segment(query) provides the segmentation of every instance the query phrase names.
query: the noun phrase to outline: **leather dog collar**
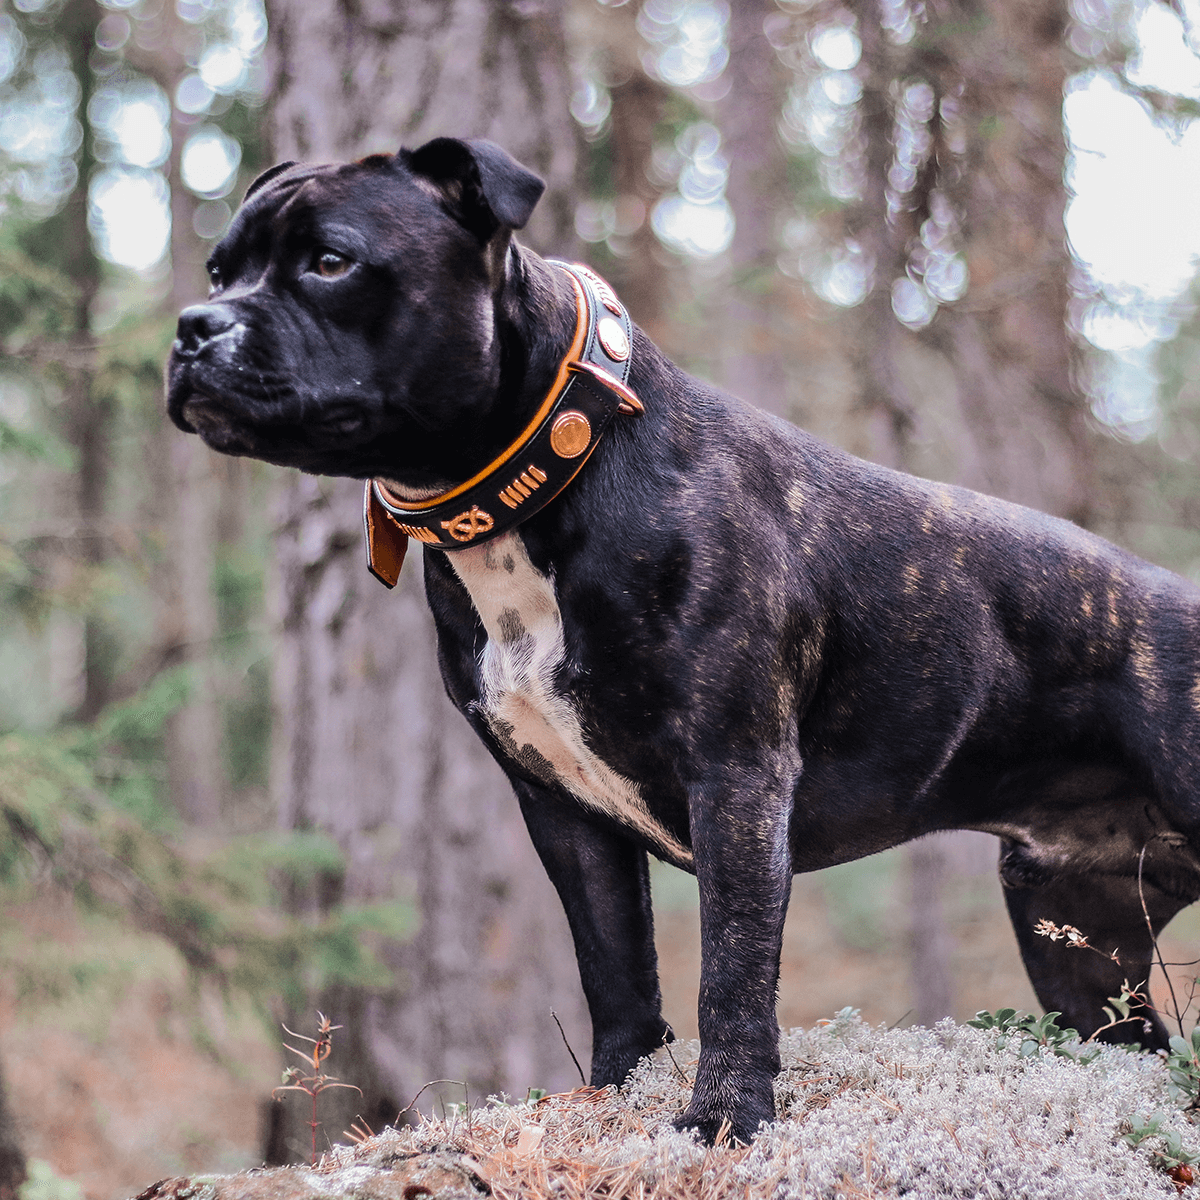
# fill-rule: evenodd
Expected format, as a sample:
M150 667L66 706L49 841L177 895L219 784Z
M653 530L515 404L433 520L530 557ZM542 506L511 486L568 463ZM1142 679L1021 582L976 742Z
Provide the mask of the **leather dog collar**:
M387 587L396 586L410 537L432 547L450 551L477 545L503 534L549 504L577 474L598 443L616 413L641 414L644 406L627 386L632 350L632 321L608 284L586 266L549 260L568 274L576 296L577 322L573 341L541 406L520 436L479 474L433 499L410 503L395 497L380 480L368 480L363 497L368 570Z

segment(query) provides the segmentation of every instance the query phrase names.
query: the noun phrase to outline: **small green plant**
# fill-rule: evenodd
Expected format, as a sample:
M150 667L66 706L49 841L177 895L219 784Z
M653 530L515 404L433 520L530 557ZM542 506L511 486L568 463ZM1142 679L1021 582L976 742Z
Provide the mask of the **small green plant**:
M1184 1037L1184 1013L1191 1006L1191 996L1181 1009L1143 897L1142 906L1156 962L1166 981L1179 1034L1169 1039L1169 1050L1165 1055L1168 1072L1168 1095L1186 1110L1200 1109L1200 1027L1193 1027L1190 1037ZM1150 1138L1158 1138L1159 1145L1151 1155L1153 1166L1168 1174L1179 1193L1196 1181L1199 1156L1183 1148L1181 1132L1161 1128L1167 1114L1158 1111L1145 1118L1135 1118L1123 1138L1135 1148ZM1109 1021L1091 1034L1089 1042L1105 1031L1130 1023L1145 1020L1146 1011L1155 1011L1146 982L1134 987L1125 979L1119 995L1111 998L1103 1010ZM1118 950L1106 952L1090 944L1086 935L1076 927L1038 920L1033 932L1056 942L1063 941L1067 948L1089 950L1121 966ZM981 1028L1021 1028L1033 1019L1018 1020L1014 1011L1008 1008L993 1015L982 1011L971 1024ZM1143 847L1139 860L1138 885L1142 893L1142 869L1147 847ZM1142 1046L1132 1045L1124 1047L1131 1052L1141 1052ZM1083 1062L1084 1058L1066 1051L1067 1055ZM1044 1022L1061 1014L1046 1014ZM1027 1053L1028 1041L1020 1052Z
M978 1029L998 1029L997 1048L1003 1048L1011 1041L1017 1041L1019 1055L1030 1058L1044 1049L1084 1065L1094 1060L1101 1053L1097 1047L1085 1051L1076 1045L1080 1040L1077 1029L1060 1027L1057 1023L1060 1012L1049 1012L1040 1017L1010 1008L1003 1008L994 1013L982 1009L967 1024Z
M1167 1059L1169 1074L1168 1089L1172 1099L1188 1110L1200 1109L1200 1026L1192 1029L1190 1040L1177 1035L1170 1038Z
M1103 1011L1109 1019L1107 1023L1094 1031L1087 1040L1092 1041L1105 1031L1129 1023L1137 1023L1145 1020L1144 1012L1133 1012L1134 1008L1153 1011L1153 1006L1146 981L1133 987L1126 978L1122 981L1120 995L1109 998L1109 1005L1103 1007ZM1122 966L1118 951L1106 952L1090 944L1086 935L1076 927L1069 925L1058 925L1046 918L1035 923L1034 932L1055 942L1063 940L1068 948L1088 950L1117 965ZM1162 968L1165 975L1165 964Z
M312 1136L311 1164L317 1166L317 1130L321 1123L317 1117L318 1097L324 1091L335 1088L348 1088L362 1092L354 1085L341 1082L336 1078L323 1072L322 1065L329 1056L332 1046L332 1033L343 1026L335 1025L323 1014L318 1011L318 1037L312 1038L293 1032L284 1025L283 1029L291 1036L309 1044L312 1049L301 1049L284 1042L284 1047L304 1060L307 1070L294 1066L284 1069L282 1084L272 1091L273 1099L283 1092L296 1091L311 1097L311 1117L309 1121Z
M1185 1149L1182 1144L1182 1135L1177 1131L1160 1127L1168 1115L1162 1112L1155 1112L1146 1117L1135 1117L1130 1123L1130 1129L1122 1136L1131 1147L1138 1148L1149 1138L1157 1138L1160 1144L1152 1151L1151 1162L1158 1169L1168 1174L1180 1192L1195 1180L1194 1166L1200 1161L1200 1156Z

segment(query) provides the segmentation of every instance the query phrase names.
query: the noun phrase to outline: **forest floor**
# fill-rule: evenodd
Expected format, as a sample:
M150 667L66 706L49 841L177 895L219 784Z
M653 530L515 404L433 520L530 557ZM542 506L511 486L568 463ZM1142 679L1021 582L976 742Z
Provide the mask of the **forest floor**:
M622 1090L589 1088L513 1103L491 1102L330 1150L315 1164L250 1174L190 1176L161 1181L138 1200L567 1200L895 1200L941 1200L954 1195L984 1200L1131 1200L1135 1196L1171 1200L1190 1180L1177 1159L1197 1152L1200 1134L1168 1097L1166 1066L1158 1057L1074 1043L1027 1053L1020 1040L942 1020L933 1028L887 1029L844 1015L781 1038L782 1071L774 1087L779 1119L746 1146L731 1141L724 1129L710 1148L673 1129L671 1120L687 1105L695 1075L699 1043L687 1040L642 1062ZM1154 1110L1157 1130L1134 1147L1126 1136Z
M234 1171L259 1163L261 1113L280 1072L279 1048L261 1022L247 1013L233 1017L214 997L195 997L170 953L147 957L146 939L98 930L71 906L40 903L7 908L0 950L5 984L0 989L0 1053L25 1152L77 1186L45 1200L115 1200L136 1195L157 1179ZM911 1025L912 992L906 948L906 858L898 851L796 880L785 936L779 1011L782 1028L808 1028L848 1006L860 1009L867 1024ZM954 862L945 893L954 957L955 1019L964 1020L980 1008L1023 1007L1038 1011L1018 957L992 865L970 848ZM666 1015L681 1038L694 1038L699 946L694 880L669 870L655 872L656 916ZM1191 958L1200 935L1200 910L1179 917L1163 944L1168 958Z

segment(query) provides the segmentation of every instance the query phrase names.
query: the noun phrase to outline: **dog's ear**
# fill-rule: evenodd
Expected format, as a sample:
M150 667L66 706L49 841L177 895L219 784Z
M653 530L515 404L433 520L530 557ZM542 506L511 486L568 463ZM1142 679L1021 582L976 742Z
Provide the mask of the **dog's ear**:
M444 197L450 212L483 243L488 243L500 229L510 232L524 227L545 188L544 182L517 162L498 145L483 139L462 140L442 137L433 140L413 151L401 150L400 158L414 174L434 184Z
M297 164L294 160L289 160L275 165L263 172L253 180L247 189L242 201L243 204L257 191L267 184L270 180Z

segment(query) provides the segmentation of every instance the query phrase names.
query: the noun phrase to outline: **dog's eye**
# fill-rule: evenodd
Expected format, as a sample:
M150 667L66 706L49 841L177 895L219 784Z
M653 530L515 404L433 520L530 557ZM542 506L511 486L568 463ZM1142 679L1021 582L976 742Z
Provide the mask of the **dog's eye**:
M220 285L220 272L218 267L214 264L208 264L206 268L209 280L210 289L216 290Z
M318 252L315 261L315 271L324 278L334 278L345 274L351 268L352 260L346 256L331 250L325 249Z

